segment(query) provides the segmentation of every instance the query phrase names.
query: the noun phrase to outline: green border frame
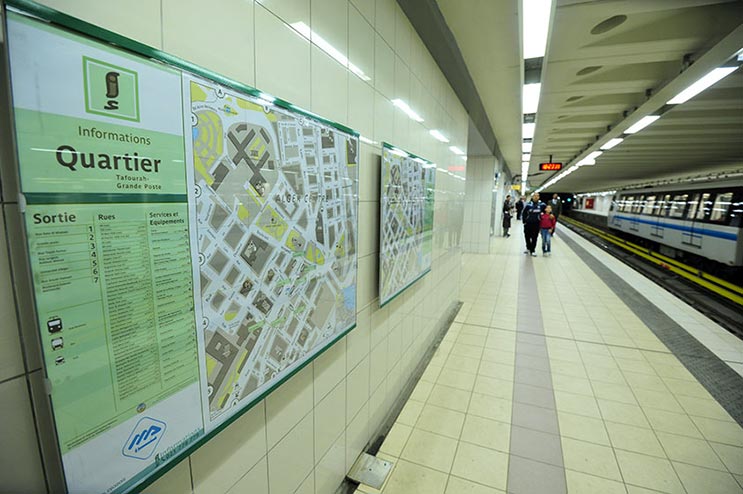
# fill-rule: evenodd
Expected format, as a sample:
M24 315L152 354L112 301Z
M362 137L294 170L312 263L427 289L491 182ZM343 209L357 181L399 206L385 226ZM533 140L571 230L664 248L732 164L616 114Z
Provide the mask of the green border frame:
M359 138L360 133L339 123L329 120L286 101L192 63L180 58L82 20L68 15L30 0L3 0L6 24L8 11L56 25L144 57L198 76L254 97L265 99L268 95L273 99L272 104L278 107L317 121L353 137ZM116 488L115 492L140 493L237 420L334 345L358 326L356 322L341 332L312 356L300 364L242 408L208 433L206 433L184 450L169 458L166 462L143 479L122 485L123 492ZM51 194L34 194L27 198L34 204L50 199ZM57 466L64 478L64 469L61 463ZM358 283L358 253L356 257L357 279ZM56 427L52 424L54 433L56 438ZM15 128L10 128L11 132L15 134ZM59 450L58 441L54 446Z
M113 64L85 56L83 56L83 63L84 85L85 91L84 95L86 111L87 113L130 121L136 122L140 122L141 118L139 103L138 73L134 71L117 66ZM102 112L94 109L90 107L89 97L88 74L88 62L93 62L102 65L113 67L123 72L133 75L135 83L134 88L135 92L136 116L132 117Z
M378 278L377 282L380 289L380 298L379 303L381 308L387 305L397 298L406 290L430 272L431 272L432 266L429 267L382 303L381 296L381 267L379 270ZM410 157L422 160L431 165L435 165L432 161L409 152L399 147L398 147L384 141L382 143L382 149L394 150L395 149L405 152ZM382 203L382 194L383 186L381 172L380 175L380 199L379 204L380 222L379 255L381 260L382 248L382 236L381 231L382 227L381 223ZM433 237L433 228L430 233ZM434 185L435 183L435 172L434 174ZM382 155L382 161L385 159Z

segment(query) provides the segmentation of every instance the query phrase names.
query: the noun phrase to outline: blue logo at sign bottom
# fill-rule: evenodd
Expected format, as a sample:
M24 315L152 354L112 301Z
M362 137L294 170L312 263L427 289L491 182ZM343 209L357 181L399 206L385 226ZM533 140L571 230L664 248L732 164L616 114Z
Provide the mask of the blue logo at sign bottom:
M144 417L138 421L122 449L122 454L125 456L144 460L149 458L153 454L166 430L166 423L149 417Z

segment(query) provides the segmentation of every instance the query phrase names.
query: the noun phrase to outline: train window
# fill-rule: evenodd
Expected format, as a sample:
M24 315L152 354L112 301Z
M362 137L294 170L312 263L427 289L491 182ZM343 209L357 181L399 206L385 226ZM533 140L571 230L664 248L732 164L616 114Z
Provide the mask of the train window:
M696 192L688 202L689 206L685 216L686 219L694 219L699 208L699 204L700 194Z
M710 222L727 223L728 213L729 212L733 197L733 192L721 192L723 193L718 193L714 201L710 215Z
M634 201L632 209L632 213L638 214L641 213L644 203L644 197L645 196L641 195L637 197L635 201Z
M663 216L667 216L669 210L671 206L671 196L670 194L666 194L663 198L662 202L659 206L658 211L658 215Z
M684 216L685 209L686 209L688 194L677 194L676 196L675 194L671 203L668 216L674 218L680 218Z
M634 200L634 196L627 196L622 202L622 209L620 209L624 212L630 212Z
M743 215L743 190L739 190L736 194L734 200L733 198L732 205L730 211L730 226L741 226Z
M700 200L697 210L695 220L702 220L706 217L708 217L712 208L712 204L711 193L703 193Z
M643 206L642 213L642 214L646 215L650 215L654 214L654 210L656 202L655 203L656 196L654 195L650 195L648 196L647 196Z

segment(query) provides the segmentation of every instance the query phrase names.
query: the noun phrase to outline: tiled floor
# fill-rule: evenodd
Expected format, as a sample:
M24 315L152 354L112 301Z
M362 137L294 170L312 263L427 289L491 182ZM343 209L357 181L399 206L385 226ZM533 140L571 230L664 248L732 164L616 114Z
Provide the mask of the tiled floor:
M743 493L743 430L652 332L584 262L557 237L553 243L553 257L524 257L521 239L515 235L508 240L496 239L492 255L466 255L461 297L465 304L377 455L395 463L382 493L386 494L601 493L684 493L688 494ZM675 316L683 319L686 309L674 301ZM736 346L727 358L742 360ZM380 493L361 484L358 493ZM694 316L697 325L705 320ZM637 288L651 290L648 284Z

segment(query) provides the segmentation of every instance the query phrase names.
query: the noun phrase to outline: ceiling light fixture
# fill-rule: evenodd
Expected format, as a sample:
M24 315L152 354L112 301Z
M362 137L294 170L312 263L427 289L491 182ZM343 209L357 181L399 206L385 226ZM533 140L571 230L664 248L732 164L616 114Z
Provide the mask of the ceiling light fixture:
M661 117L658 115L648 115L639 120L639 121L627 129L624 133L630 134L634 134L638 132L651 124Z
M607 150L611 149L616 146L624 140L623 138L613 138L600 147L601 150Z
M296 22L289 25L293 28L308 40L349 70L362 80L368 81L372 80L359 67L349 61L347 57L336 48L320 36L315 32L311 30L309 26L303 22Z
M522 138L525 139L533 138L534 136L535 131L536 123L526 123L522 124Z
M540 96L541 83L534 83L530 84L524 84L522 94L523 102L523 113L525 114L536 113L538 108Z
M523 49L523 55L524 59L536 58L545 56L552 2L551 0L523 0L522 23Z
M424 121L422 117L413 110L410 107L407 103L400 99L393 99L392 101L393 105L400 109L413 120L420 123Z
M439 141L443 143L450 143L449 139L444 136L440 131L436 129L431 129L433 130L429 130L429 134Z
M530 153L532 150L533 143L529 142L522 142L522 153Z
M714 69L679 93L673 98L666 103L668 104L681 104L687 101L725 77L739 68L736 66L732 67L720 67Z

